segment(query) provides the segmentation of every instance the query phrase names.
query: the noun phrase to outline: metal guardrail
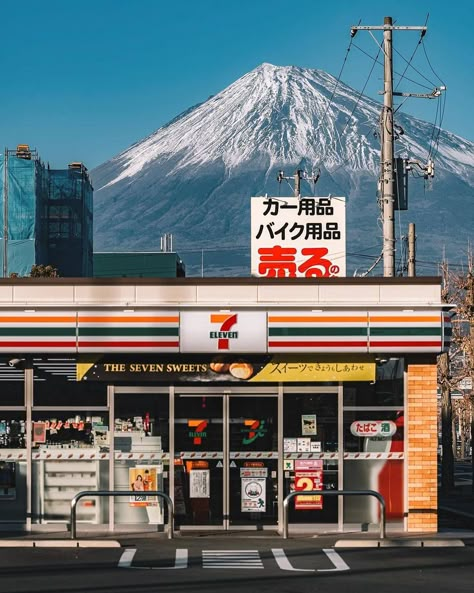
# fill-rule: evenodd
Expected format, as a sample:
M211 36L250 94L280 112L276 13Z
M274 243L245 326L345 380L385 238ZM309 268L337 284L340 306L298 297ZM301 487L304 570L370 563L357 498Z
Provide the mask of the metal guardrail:
M319 490L315 491L296 491L292 492L286 496L283 502L283 538L288 540L288 506L290 501L297 496L311 495L326 496L373 496L378 499L381 508L380 529L380 539L385 539L386 535L386 520L385 501L383 496L378 492L371 490Z
M114 497L118 496L137 497L138 495L136 491L99 491L95 490L93 491L82 491L76 494L71 501L70 525L71 527L71 539L77 539L76 535L77 531L76 526L76 509L77 503L81 498L88 497ZM174 531L173 521L174 515L173 502L169 496L165 493L160 491L147 491L139 495L149 497L154 496L163 498L167 502L168 508L168 538L172 540Z

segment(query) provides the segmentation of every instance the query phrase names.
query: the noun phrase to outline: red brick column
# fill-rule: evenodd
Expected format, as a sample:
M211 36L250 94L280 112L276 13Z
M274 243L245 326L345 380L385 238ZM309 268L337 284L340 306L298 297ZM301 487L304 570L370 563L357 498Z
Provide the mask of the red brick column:
M408 502L408 531L436 532L438 527L437 522L438 491L437 486L437 449L438 445L437 426L437 371L436 362L430 364L408 364L407 409L407 422L406 426L407 436L407 449L406 453Z

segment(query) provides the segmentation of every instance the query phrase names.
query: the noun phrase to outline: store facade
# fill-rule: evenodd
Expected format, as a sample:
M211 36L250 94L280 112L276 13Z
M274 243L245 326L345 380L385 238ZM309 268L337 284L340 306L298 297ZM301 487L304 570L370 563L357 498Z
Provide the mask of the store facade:
M167 492L174 501L176 530L229 530L282 529L284 497L293 490L374 489L386 499L388 523L407 530L437 531L436 355L448 347L450 323L437 278L385 279L251 279L2 280L0 286L0 526L47 530L51 524L68 524L71 497L81 490L134 490L137 495L124 499L83 499L78 509L78 521L117 530L166 524L168 511L145 491L157 489ZM303 530L368 529L378 524L379 516L376 501L369 499L301 495L290 510L290 525Z

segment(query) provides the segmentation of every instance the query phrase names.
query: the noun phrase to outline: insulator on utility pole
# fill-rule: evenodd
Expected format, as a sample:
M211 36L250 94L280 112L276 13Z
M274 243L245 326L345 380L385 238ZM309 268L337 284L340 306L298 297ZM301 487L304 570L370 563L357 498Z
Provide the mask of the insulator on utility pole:
M408 233L408 277L416 277L416 243L415 224L410 222Z

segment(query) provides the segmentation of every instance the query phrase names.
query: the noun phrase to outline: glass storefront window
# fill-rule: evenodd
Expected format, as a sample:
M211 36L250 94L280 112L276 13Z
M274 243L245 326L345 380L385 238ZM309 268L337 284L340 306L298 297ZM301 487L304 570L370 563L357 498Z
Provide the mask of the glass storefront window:
M178 394L175 400L175 487L175 512L177 525L223 525L223 449L224 445L223 418L223 397L201 395L191 396Z
M404 387L403 383L404 367L404 359L394 358L388 359L380 359L376 365L376 379L375 383L363 382L349 382L344 384L344 406L403 406L404 398Z
M244 397L237 395L229 397L229 437L230 447L229 480L229 517L231 525L275 525L278 520L278 485L277 481L278 469L278 411L277 398L273 396L262 396Z
M369 410L344 410L343 419L344 451L344 488L354 490L373 490L379 492L385 499L387 521L403 520L403 491L404 477L403 473L404 455L404 411L402 406L397 410L385 410L381 408ZM370 497L348 497L344 504L344 523L375 524L379 521L378 502Z
M24 370L21 368L17 368L11 365L10 361L14 360L10 357L5 358L0 358L0 407L5 406L21 406L25 405L24 384Z
M0 409L0 449L22 449L26 447L26 432L25 413L23 412L3 410Z
M65 522L69 521L71 500L80 490L95 490L108 489L108 470L110 441L108 411L90 411L82 409L46 411L32 409L32 505L33 521L41 523L54 522ZM108 502L105 498L80 499L77 509L78 522L100 523L107 520L107 508Z
M114 511L115 521L119 524L146 524L163 525L167 520L165 507L162 500L146 496L146 490L169 491L169 393L133 393L121 392L115 394L114 455L114 490L133 490L137 494L129 498L115 498Z
M290 467L284 471L284 497L293 491L302 489L337 489L338 481L338 461L337 457L338 447L338 400L337 393L315 393L308 392L299 394L288 393L284 394L284 460ZM289 509L289 523L332 523L337 521L338 511L337 497L305 499L298 496Z

